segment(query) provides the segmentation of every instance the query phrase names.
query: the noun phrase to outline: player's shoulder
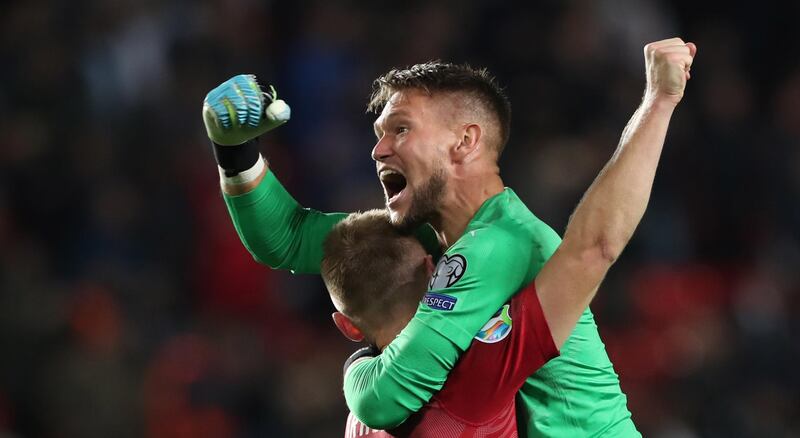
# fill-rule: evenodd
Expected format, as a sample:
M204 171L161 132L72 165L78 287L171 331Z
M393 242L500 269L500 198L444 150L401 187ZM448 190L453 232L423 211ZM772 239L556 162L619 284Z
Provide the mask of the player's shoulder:
M519 240L519 233L515 232L515 228L502 223L494 222L472 222L458 240L446 250L446 255L460 254L481 257L485 257L497 253L515 252L516 249L521 249L521 245L515 245L515 240Z
M443 256L439 259L431 278L429 286L431 290L449 288L454 285L463 277L468 278L460 284L472 283L476 279L482 282L486 281L499 282L509 274L509 278L515 277L514 273L525 272L524 266L528 265L531 258L531 244L524 243L527 239L520 239L512 228L495 223L486 223L470 227L455 243L446 250Z
M533 233L552 232L552 229L535 215L511 188L506 187L503 191L488 199L476 213L470 224L476 227L491 226L496 229L517 235L521 233Z
M467 226L464 233L454 245L446 252L459 251L466 251L484 253L494 248L503 248L510 251L524 251L530 248L530 244L543 243L558 245L560 238L556 232L532 213L513 191L509 188L505 188L502 192L488 199L481 207Z

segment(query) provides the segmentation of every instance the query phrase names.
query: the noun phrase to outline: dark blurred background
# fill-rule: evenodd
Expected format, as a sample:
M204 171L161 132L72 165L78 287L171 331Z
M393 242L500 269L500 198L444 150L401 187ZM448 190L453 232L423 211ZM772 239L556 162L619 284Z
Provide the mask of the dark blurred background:
M648 213L626 252L610 274L592 307L638 426L647 437L800 437L800 340L800 32L798 3L618 0L513 2L276 2L249 0L155 1L25 0L0 5L0 437L341 437L346 414L341 388L341 364L356 346L343 340L329 320L332 307L318 277L274 272L256 264L239 243L221 200L216 169L199 115L206 92L235 73L250 72L275 85L294 110L292 122L261 140L276 174L302 204L325 210L347 211L382 206L382 196L369 155L374 139L365 106L373 78L391 68L438 58L489 67L506 87L515 109L511 141L502 161L503 177L537 215L562 233L572 208L611 153L644 88L643 44L678 35L700 47L685 98L674 117Z

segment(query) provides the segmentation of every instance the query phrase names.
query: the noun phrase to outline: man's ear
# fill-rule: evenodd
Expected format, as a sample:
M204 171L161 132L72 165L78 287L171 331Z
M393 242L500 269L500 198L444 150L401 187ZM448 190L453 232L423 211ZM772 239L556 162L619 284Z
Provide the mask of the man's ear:
M430 254L426 254L424 261L426 270L427 278L431 277L435 269L435 265L433 261L432 257Z
M331 315L336 326L345 337L355 342L359 342L363 340L364 336L360 329L355 326L351 319L342 313L337 311Z
M475 123L471 123L464 126L461 131L459 142L451 151L451 158L456 162L461 162L470 154L476 150L481 139L482 133L481 127Z

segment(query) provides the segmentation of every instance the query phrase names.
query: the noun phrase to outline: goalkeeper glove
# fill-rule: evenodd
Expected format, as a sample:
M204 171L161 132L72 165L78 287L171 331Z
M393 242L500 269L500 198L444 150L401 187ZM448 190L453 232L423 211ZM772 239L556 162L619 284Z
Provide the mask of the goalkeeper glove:
M277 99L277 93L271 85L269 93L262 91L254 75L237 75L226 81L208 93L204 101L203 110L203 118L207 133L214 146L215 158L222 169L231 176L250 168L258 161L259 155L255 140L258 136L283 124L290 119L290 108L283 100Z

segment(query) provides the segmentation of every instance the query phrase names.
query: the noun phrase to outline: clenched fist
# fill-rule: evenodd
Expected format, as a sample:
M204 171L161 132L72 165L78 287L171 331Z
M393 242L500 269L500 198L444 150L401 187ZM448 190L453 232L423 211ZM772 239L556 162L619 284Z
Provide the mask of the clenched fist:
M263 92L254 75L242 74L233 77L209 92L204 101L202 113L208 136L216 144L228 146L239 145L281 125L287 122L290 117L290 108L283 100L277 99L277 94L274 88L270 87L271 93Z
M647 84L645 96L656 100L661 99L676 104L682 99L687 81L690 77L690 70L697 48L693 42L686 43L680 38L672 38L648 44L644 47L644 53L646 66Z

